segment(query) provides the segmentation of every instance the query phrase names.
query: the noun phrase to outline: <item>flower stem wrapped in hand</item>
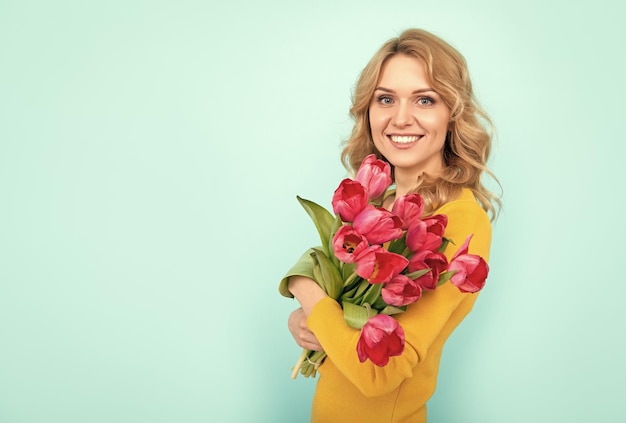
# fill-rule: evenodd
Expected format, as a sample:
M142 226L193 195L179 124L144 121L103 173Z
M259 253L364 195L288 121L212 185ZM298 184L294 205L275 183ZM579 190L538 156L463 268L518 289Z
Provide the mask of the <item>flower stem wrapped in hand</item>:
M404 348L404 331L393 315L404 312L406 307L419 301L423 294L448 281L462 292L474 293L483 288L489 269L483 257L467 253L471 234L448 263L444 250L450 241L444 237L448 217L442 214L423 217L424 205L422 197L415 192L396 199L390 212L375 202L392 184L390 165L371 154L364 159L355 178L342 180L332 197L333 214L316 203L297 197L313 221L320 236L322 246L309 249L282 280L279 289L282 295L292 297L287 288L289 276L301 275L315 280L328 296L342 304L346 324L361 331L355 352L362 363L368 359L378 366L385 366L391 357L402 354ZM307 377L315 376L317 369L326 357L326 352L304 349L293 370L292 377L296 377L299 372Z

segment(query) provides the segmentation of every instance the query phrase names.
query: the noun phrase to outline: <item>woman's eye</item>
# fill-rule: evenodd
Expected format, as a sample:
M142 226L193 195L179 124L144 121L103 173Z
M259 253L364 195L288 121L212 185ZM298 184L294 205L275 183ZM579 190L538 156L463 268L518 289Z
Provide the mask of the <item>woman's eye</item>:
M418 104L424 106L429 106L434 104L435 102L433 98L429 97L420 97L418 100Z
M387 96L380 96L378 97L378 101L380 104L387 105L392 104L393 101L391 97Z

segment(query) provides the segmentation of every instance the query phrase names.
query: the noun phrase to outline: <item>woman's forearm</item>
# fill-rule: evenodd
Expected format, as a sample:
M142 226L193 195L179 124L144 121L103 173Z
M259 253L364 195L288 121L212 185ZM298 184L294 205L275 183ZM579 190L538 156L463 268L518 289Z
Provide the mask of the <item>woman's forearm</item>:
M289 278L288 289L300 303L305 314L308 317L315 305L321 300L327 296L327 295L315 281L309 278L302 276L293 276Z

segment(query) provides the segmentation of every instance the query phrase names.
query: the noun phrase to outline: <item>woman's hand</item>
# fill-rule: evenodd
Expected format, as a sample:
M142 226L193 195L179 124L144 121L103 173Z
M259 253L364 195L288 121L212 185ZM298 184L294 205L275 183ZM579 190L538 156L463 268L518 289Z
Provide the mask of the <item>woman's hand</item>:
M316 337L309 329L306 323L306 316L302 308L298 308L291 313L288 320L288 328L297 344L303 348L315 351L323 351L323 349Z

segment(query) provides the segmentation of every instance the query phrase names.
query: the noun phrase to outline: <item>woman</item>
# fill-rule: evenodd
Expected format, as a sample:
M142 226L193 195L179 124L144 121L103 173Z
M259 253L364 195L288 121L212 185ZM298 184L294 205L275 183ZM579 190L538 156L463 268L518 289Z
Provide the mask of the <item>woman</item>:
M382 205L390 210L395 199L410 192L420 192L425 202L425 214L445 214L449 218L444 237L452 240L445 253L449 260L468 235L473 234L469 252L488 260L491 238L491 220L495 217L499 199L481 184L481 174L490 173L486 166L492 139L479 120L489 123L489 119L475 102L465 60L454 48L429 32L411 28L384 44L364 69L357 83L351 111L355 126L341 156L346 166L353 173L365 157L372 153L390 163L395 190L388 193ZM300 276L290 276L287 289L302 305L289 316L289 328L297 343L303 348L326 351L327 357L319 369L320 374L312 407L312 421L325 423L354 421L373 422L426 422L426 401L434 392L443 343L473 307L477 294L462 293L450 283L444 284L409 306L406 312L395 316L405 331L405 347L401 355L390 358L388 365L380 367L368 361L361 363L355 352L360 332L346 325L340 304L326 295L314 280Z

